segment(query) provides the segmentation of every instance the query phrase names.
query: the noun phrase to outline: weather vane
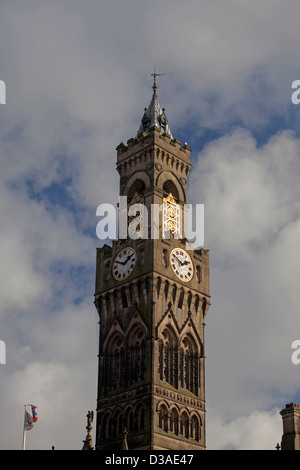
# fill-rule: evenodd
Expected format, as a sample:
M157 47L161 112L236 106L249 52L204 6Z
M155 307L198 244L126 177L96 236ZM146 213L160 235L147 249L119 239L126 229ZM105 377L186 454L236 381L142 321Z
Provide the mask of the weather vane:
M150 75L154 77L154 82L152 87L154 91L155 90L157 89L156 78L156 77L166 75L166 73L156 73L155 68L154 66L154 73L153 73Z

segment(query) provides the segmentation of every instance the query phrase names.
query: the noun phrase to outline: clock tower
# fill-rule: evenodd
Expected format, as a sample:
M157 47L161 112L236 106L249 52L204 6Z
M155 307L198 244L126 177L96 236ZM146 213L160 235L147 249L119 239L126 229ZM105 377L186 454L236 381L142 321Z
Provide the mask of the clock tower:
M95 298L100 327L96 438L96 450L121 450L125 431L129 450L151 450L159 449L182 450L205 450L205 367L204 334L205 319L210 303L209 280L209 251L202 248L192 251L182 233L182 209L187 202L187 179L191 169L190 148L187 144L183 145L172 135L164 108L160 106L157 95L156 74L154 74L153 95L149 106L145 109L136 137L117 147L117 170L120 176L120 196L126 196L128 235L97 250ZM153 215L153 205L161 209ZM131 236L130 227L134 227L135 236Z

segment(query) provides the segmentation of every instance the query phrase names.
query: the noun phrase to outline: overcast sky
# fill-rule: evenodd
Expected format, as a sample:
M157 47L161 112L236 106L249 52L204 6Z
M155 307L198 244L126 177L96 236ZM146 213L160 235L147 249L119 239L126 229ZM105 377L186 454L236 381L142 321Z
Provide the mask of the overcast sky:
M207 449L274 449L282 434L280 411L289 402L300 402L299 376L300 365L291 364L292 342L300 337L300 259L299 255L300 223L300 107L291 103L292 81L300 79L299 24L300 5L298 0L188 0L184 2L175 0L47 0L0 0L0 79L6 83L6 105L0 105L0 339L6 343L6 364L0 365L1 393L0 449L21 449L25 403L38 405L39 422L27 435L27 449L81 449L85 434L87 410L96 409L98 334L98 318L93 304L96 248L100 243L96 236L96 207L103 202L115 203L118 197L118 175L116 171L116 146L136 135L144 109L151 101L153 68L167 75L159 79L158 98L166 112L173 136L192 147L192 171L189 182L189 202L205 204L205 248L210 249L212 305L206 319L206 365Z

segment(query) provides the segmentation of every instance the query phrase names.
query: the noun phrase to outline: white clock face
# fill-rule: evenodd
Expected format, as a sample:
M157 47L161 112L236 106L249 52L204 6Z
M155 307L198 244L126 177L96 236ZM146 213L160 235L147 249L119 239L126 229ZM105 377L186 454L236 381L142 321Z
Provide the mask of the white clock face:
M170 263L174 272L178 278L187 283L193 276L193 265L190 257L187 252L179 248L175 248L177 249L173 249L170 255Z
M112 269L113 275L115 279L120 281L126 278L130 275L134 268L136 263L136 253L133 248L127 247L120 251L115 258Z

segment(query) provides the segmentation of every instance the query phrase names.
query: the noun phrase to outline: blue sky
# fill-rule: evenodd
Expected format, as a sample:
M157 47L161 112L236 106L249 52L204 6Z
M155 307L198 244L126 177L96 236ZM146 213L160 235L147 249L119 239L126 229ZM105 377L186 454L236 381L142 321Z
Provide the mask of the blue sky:
M0 339L6 343L7 363L0 366L1 399L0 449L21 448L24 403L36 402L40 422L27 436L28 449L79 449L85 436L86 412L95 408L97 387L98 318L93 303L96 248L99 244L96 234L96 209L100 203L116 203L119 181L116 169L116 146L136 135L144 109L151 101L153 68L166 75L158 79L158 98L166 112L173 136L192 147L192 171L189 183L190 203L205 203L205 246L211 250L211 274L212 304L206 320L207 394L207 446L212 449L273 449L281 437L282 425L279 410L292 401L300 402L299 370L291 361L291 343L299 337L299 273L298 244L300 229L300 173L299 107L291 103L291 83L300 78L299 35L298 19L300 7L297 1L261 0L173 1L102 0L70 1L11 0L0 5L0 79L6 81L7 103L0 106L0 277Z

